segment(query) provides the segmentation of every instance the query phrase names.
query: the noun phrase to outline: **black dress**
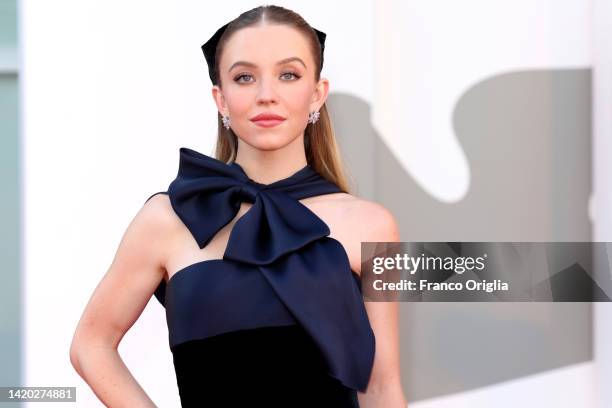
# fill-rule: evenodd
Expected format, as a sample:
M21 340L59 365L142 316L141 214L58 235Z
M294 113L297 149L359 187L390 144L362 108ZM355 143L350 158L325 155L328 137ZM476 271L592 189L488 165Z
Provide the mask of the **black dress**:
M330 237L330 228L298 199L341 191L336 185L326 180L308 165L287 178L266 185L251 180L237 163L228 164L183 146L180 150L179 172L167 191L158 193L168 194L174 211L189 230L200 248L204 248L218 231L234 219L243 201L253 203L252 207L234 224L222 259L205 260L188 266L175 273L168 282L161 281L154 295L165 308L170 344L182 407L230 407L250 404L274 407L358 407L356 391L366 391L374 359L375 340L362 299L359 276L351 270L347 254L340 242Z

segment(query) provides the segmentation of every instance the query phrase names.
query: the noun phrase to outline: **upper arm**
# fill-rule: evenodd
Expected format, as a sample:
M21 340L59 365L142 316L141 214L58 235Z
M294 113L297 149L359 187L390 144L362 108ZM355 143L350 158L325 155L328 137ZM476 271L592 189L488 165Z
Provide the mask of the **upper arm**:
M110 267L95 289L83 313L76 330L72 345L81 344L111 346L117 348L120 340L140 315L163 277L165 261L165 250L172 222L168 209L169 203L166 195L157 195L146 202L130 223L123 236Z
M399 387L401 383L400 376L399 335L399 302L364 301L370 323L375 335L376 343L375 359L369 385L378 390L387 387ZM365 209L366 213L362 217L371 221L363 231L361 241L366 242L398 242L400 238L398 225L392 213L384 207L378 203L368 202Z

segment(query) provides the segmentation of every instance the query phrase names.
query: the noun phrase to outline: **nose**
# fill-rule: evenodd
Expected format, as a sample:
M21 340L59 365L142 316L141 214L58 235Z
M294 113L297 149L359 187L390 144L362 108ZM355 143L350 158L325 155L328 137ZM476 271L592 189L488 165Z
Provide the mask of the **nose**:
M257 103L269 103L277 101L277 97L275 87L273 83L273 79L265 78L259 82L259 86L257 94Z

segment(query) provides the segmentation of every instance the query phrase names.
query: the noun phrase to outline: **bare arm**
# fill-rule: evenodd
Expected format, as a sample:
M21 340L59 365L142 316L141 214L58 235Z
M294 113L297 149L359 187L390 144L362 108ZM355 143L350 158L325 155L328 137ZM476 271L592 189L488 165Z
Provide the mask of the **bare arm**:
M366 393L357 393L361 408L381 407L398 408L407 408L407 402L403 393L400 376L399 341L399 306L397 302L365 302L366 309L376 340L376 349L373 368ZM373 220L373 228L369 228L362 236L362 242L399 242L399 231L395 220L391 213L379 204L369 202L361 210L361 219Z
M141 314L159 283L163 279L165 250L171 223L166 206L168 205L165 195L157 195L148 200L131 222L123 236L111 266L93 293L78 323L70 349L70 360L76 371L88 384L96 395L108 407L155 407L155 405L131 374L119 355L117 348L124 335Z

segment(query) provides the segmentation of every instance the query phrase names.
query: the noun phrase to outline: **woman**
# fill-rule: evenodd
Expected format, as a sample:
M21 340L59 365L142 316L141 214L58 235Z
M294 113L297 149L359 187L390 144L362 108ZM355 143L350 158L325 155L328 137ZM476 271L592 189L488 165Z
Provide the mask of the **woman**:
M259 6L220 28L202 47L213 84L212 93L219 112L219 131L215 158L181 147L178 174L166 192L153 193L128 227L109 270L94 293L78 325L71 348L71 363L106 406L155 406L124 365L116 350L121 338L138 317L153 293L165 307L171 348L182 406L234 406L245 403L261 403L269 406L406 407L400 383L397 303L363 302L360 290L360 245L362 241L398 241L396 221L384 206L349 195L325 103L330 82L321 77L325 34L309 26L298 14L278 6Z

